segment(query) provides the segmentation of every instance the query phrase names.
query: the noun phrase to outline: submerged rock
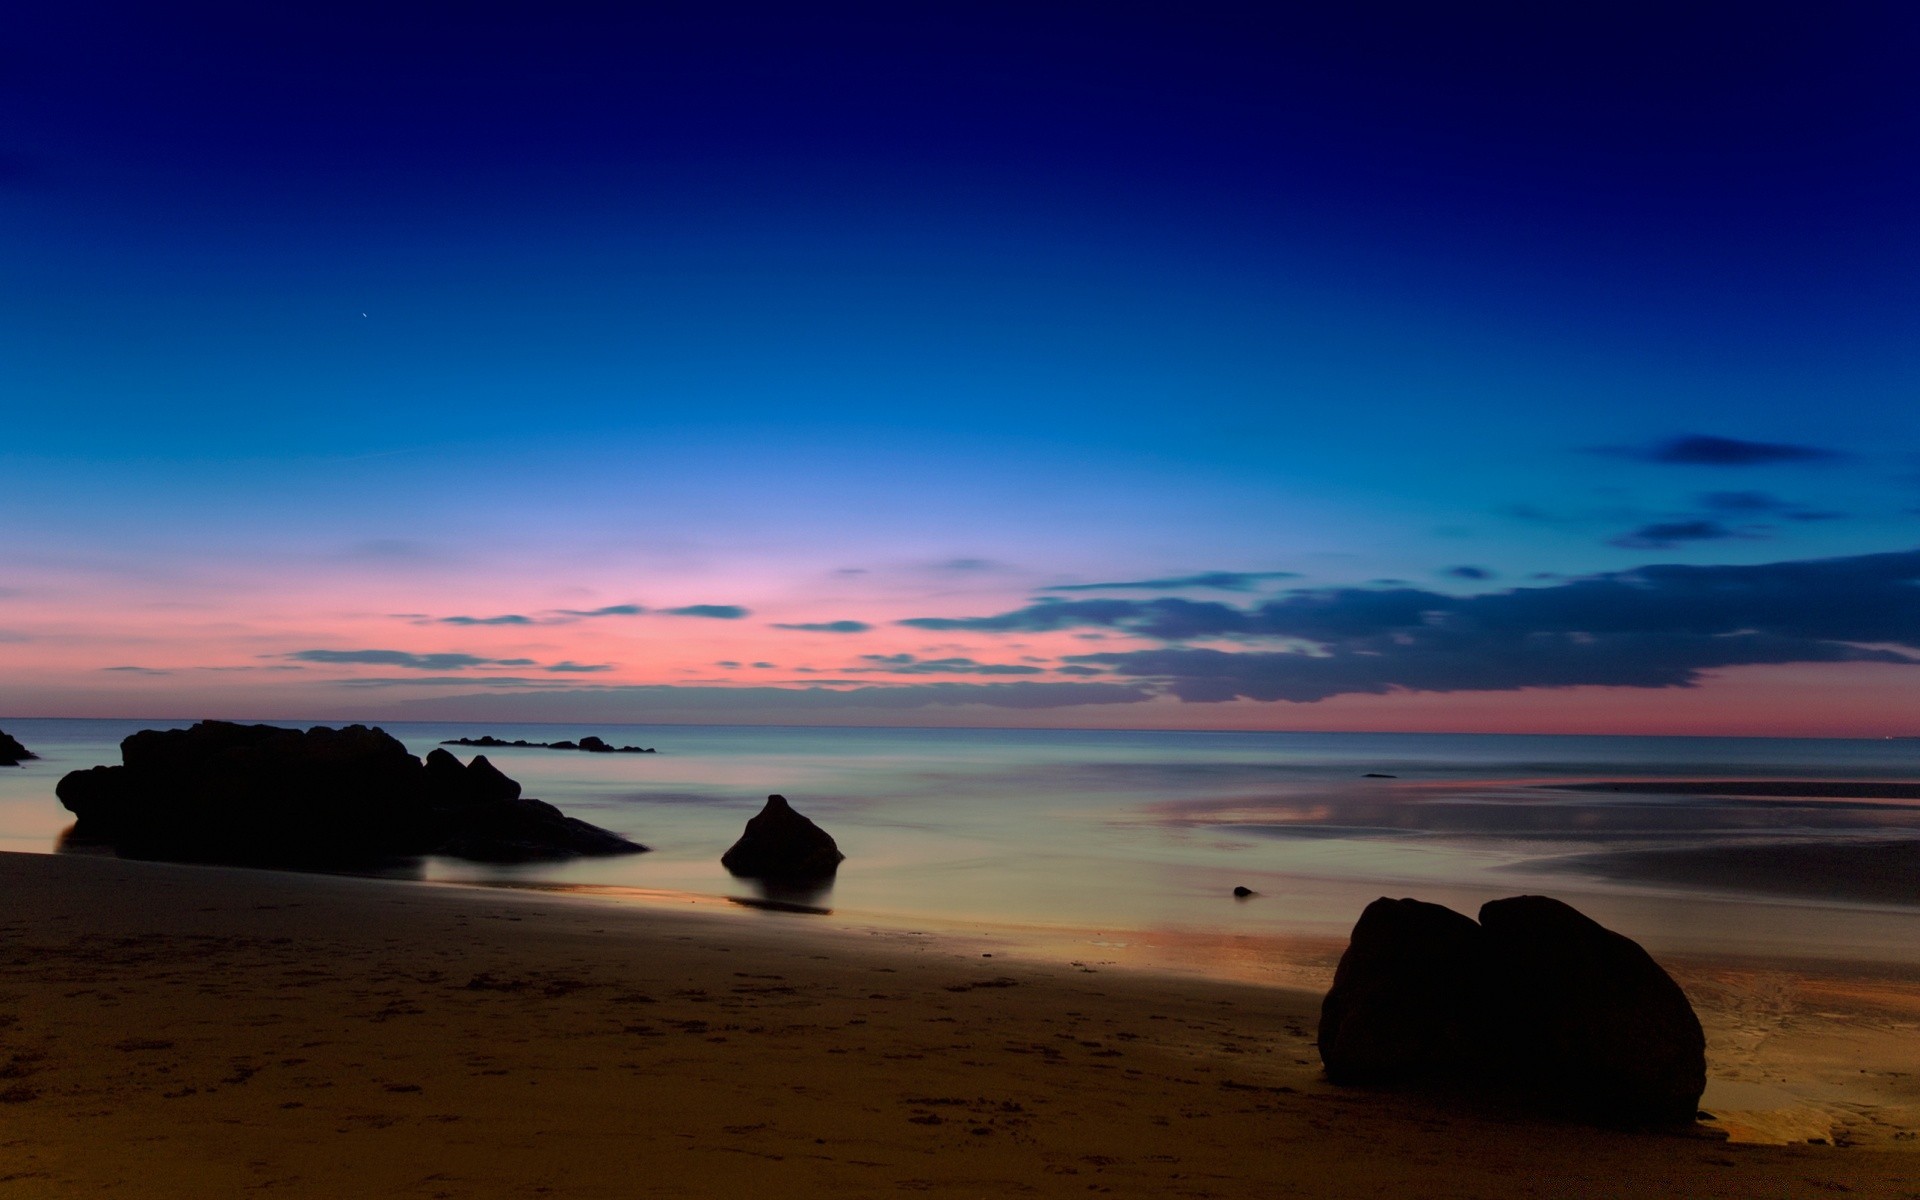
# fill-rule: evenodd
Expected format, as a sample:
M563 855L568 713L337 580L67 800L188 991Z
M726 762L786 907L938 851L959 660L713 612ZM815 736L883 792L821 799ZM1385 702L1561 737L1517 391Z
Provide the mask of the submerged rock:
M437 853L490 861L519 861L640 852L646 847L558 812L553 806L520 796L520 786L478 755L469 765L436 748L423 763L382 729L363 727L297 729L203 721L187 730L140 731L121 742L123 764L70 772L55 792L78 819L75 836L136 857L275 865L357 865Z
M721 862L733 875L773 879L818 879L833 875L844 858L833 838L804 816L791 808L784 795L770 795L761 812L748 821L742 836L722 857Z
M1490 902L1481 909L1479 922L1439 905L1408 899L1376 899L1361 915L1322 1007L1318 1044L1329 1079L1336 1083L1423 1081L1489 1087L1557 1111L1615 1123L1691 1123L1705 1084L1704 1035L1684 992L1639 945L1554 899L1524 896Z
M0 766L16 766L24 761L36 759L38 756L27 750L18 740L0 730Z

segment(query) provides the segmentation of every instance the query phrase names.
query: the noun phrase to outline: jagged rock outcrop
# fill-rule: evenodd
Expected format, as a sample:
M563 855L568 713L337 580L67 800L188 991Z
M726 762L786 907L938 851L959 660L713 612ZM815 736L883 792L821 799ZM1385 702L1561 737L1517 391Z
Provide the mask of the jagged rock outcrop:
M807 880L832 876L844 858L833 838L809 819L791 808L784 795L770 795L761 812L748 821L742 836L721 858L722 865L734 875L776 880Z
M25 761L36 759L38 756L28 750L12 736L0 731L0 766L16 766Z
M123 764L70 772L55 792L77 819L76 836L136 857L275 865L354 865L437 853L489 861L521 861L641 852L645 847L520 795L520 786L478 755L470 765L437 748L424 763L383 730L358 725L304 730L203 721L186 730L144 730L121 742Z
M1322 1007L1318 1045L1330 1080L1337 1083L1431 1082L1497 1090L1561 1113L1624 1124L1692 1122L1705 1081L1704 1035L1684 992L1636 942L1603 927L1562 902L1537 895L1488 902L1477 922L1445 907L1409 899L1376 899L1361 915Z

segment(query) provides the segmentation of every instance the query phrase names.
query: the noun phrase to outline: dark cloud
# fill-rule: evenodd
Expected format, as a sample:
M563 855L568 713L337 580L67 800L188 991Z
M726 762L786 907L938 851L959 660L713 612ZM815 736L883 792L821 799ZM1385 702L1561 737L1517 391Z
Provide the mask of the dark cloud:
M1445 569L1442 574L1448 577L1472 581L1484 581L1494 577L1494 572L1486 568L1469 565L1461 565Z
M1735 531L1716 521L1704 519L1685 520L1651 523L1609 540L1610 544L1624 548L1641 549L1665 549L1688 542L1715 540L1756 536L1750 532Z
M100 668L102 671L143 675L144 676L164 676L174 673L169 670L127 665Z
M297 661L328 664L380 665L400 667L411 670L446 671L488 666L534 666L534 660L522 658L498 659L459 653L438 653L418 654L395 650L364 650L342 651L316 649L294 652L284 656Z
M1737 467L1778 463L1831 461L1848 457L1838 452L1813 446L1759 442L1708 435L1693 434L1681 436L1647 447L1610 449L1604 452L1661 464Z
M1172 590L1201 589L1235 591L1249 591L1265 581L1299 578L1298 573L1285 571L1247 572L1214 571L1182 576L1133 581L1056 585L1041 590L1049 592L1076 592L1114 590Z
M773 628L788 630L848 634L867 632L872 628L871 624L855 620L835 620L837 621L810 623L774 623Z
M695 617L728 620L742 619L750 615L750 610L736 605L694 604L660 611L666 615Z
M569 661L563 661L540 668L544 671L558 673L596 673L612 670L612 664L582 664Z
M871 668L853 668L855 672L878 671L894 674L965 674L989 676L1034 675L1046 673L1042 668L1030 665L982 663L970 658L952 657L937 659L920 659L911 654L902 653L890 655L863 655L861 660L877 664Z
M635 604L616 604L592 610L556 610L560 616L582 619L615 616L625 616L640 615L646 612L645 607Z
M1302 589L1244 609L1171 600L1048 601L986 618L942 619L933 627L991 632L1049 631L1090 625L1175 643L1201 637L1280 640L1284 649L1234 651L1183 646L1068 656L1069 661L1149 681L1186 700L1215 701L1234 698L1309 701L1346 693L1487 690L1583 686L1689 687L1708 669L1776 663L1868 662L1913 665L1920 659L1885 647L1920 648L1920 550L1895 553L1745 566L1657 565L1541 586L1461 597L1418 589Z
M533 618L517 614L505 614L497 616L480 618L468 616L454 616L437 618L438 623L443 623L464 626L476 626L531 625L536 623Z
M1102 665L1117 674L1163 682L1171 694L1189 702L1218 702L1242 698L1267 701L1311 702L1353 693L1493 691L1586 686L1661 688L1693 686L1703 671L1733 666L1815 662L1920 662L1903 656L1844 645L1744 634L1719 637L1637 634L1595 638L1569 634L1541 634L1516 639L1431 632L1384 649L1345 649L1331 654L1240 652L1185 648L1073 656L1074 661Z
M1253 632L1245 612L1217 602L1196 602L1173 596L1144 600L1112 599L1069 601L1047 598L1020 610L994 616L971 618L909 618L897 624L932 631L1014 632L1040 632L1090 626L1113 626L1163 640Z
M1000 569L1001 565L989 559L970 557L959 557L932 564L935 570L960 573L986 571Z

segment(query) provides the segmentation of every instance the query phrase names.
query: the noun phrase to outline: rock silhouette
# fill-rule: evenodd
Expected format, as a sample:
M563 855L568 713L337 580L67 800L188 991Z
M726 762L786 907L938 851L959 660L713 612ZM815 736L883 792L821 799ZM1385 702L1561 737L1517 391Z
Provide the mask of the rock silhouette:
M1501 1073L1540 1093L1566 1089L1592 1111L1658 1122L1692 1122L1705 1084L1704 1033L1682 989L1635 941L1607 929L1563 902L1540 896L1520 896L1486 903L1479 912L1497 993L1491 1010L1497 1015L1495 1062Z
M1318 1035L1320 1053L1330 1080L1341 1084L1380 1083L1473 1072L1483 1056L1479 1031L1485 932L1471 919L1444 906L1410 899L1382 898L1368 904L1355 926L1323 1005Z
M60 780L55 794L78 819L75 834L81 840L106 844L132 857L292 866L340 866L369 864L436 853L487 861L508 862L641 852L647 848L606 830L566 816L548 803L520 796L520 786L479 755L469 765L436 748L423 763L383 730L358 725L304 730L203 721L186 730L140 731L121 742L123 764L73 771Z
M36 759L38 756L29 751L18 741L0 730L0 766L16 766L24 761Z
M507 741L491 735L483 735L477 738L460 738L443 740L440 745L456 745L486 748L537 748L586 751L596 753L656 753L654 749L635 746L615 746L594 735L584 736L576 742L571 740L546 743L529 741L522 739Z
M1487 903L1477 922L1445 907L1409 899L1376 899L1361 915L1322 1007L1318 1046L1330 1080L1336 1083L1438 1082L1492 1088L1556 1111L1617 1124L1691 1123L1705 1084L1704 1035L1684 992L1638 944L1550 897L1522 896Z
M740 839L722 856L721 863L733 875L778 880L822 879L833 875L844 858L833 838L804 816L791 808L784 795L770 795L761 812L749 820Z

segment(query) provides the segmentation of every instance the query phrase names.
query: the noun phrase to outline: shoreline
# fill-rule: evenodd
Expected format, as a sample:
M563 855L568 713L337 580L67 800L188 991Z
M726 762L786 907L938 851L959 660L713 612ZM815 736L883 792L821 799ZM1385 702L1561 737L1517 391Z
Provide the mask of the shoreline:
M680 911L589 896L42 855L0 854L0 879L13 903L0 925L0 1066L12 1194L174 1196L267 1187L290 1195L507 1196L716 1195L769 1185L797 1194L888 1192L1261 1196L1402 1194L1465 1198L1510 1195L1526 1181L1554 1193L1786 1197L1833 1185L1879 1195L1920 1189L1919 981L1889 967L1811 974L1753 961L1692 959L1670 963L1709 1029L1709 1074L1732 1101L1687 1135L1580 1127L1437 1097L1329 1086L1312 1047L1320 993L1079 961L939 932L821 924L785 913ZM1729 1144L1728 1130L1799 1145Z

